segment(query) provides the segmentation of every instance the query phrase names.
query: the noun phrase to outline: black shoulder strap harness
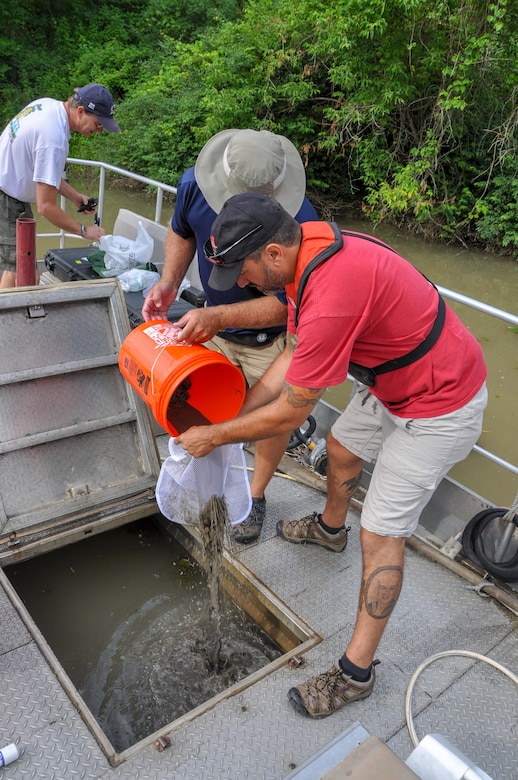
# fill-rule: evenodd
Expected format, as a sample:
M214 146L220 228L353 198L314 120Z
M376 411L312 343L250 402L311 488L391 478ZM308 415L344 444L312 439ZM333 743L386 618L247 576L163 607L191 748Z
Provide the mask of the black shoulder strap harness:
M429 352L437 341L444 325L446 308L444 300L438 292L438 310L432 327L425 339L412 350L399 358L392 359L373 367L369 368L353 362L349 363L348 369L351 376L361 383L371 387L375 385L376 376L405 367L415 362ZM298 310L309 275L316 267L336 253L343 245L343 236L350 236L371 242L395 252L392 248L372 237L339 229L335 222L330 222L336 239L309 263L302 275L298 286L295 319L295 325L298 321Z

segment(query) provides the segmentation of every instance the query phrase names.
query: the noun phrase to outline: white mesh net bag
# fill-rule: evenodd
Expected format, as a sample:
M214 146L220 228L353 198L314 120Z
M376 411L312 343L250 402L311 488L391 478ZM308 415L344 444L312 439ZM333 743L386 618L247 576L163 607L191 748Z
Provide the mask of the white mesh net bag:
M156 487L156 496L159 509L165 517L172 521L183 524L199 525L200 513L213 496L224 497L228 512L228 520L233 525L240 523L248 516L252 503L249 483L246 471L246 463L242 444L224 445L215 449L208 455L202 458L193 458L179 445L174 445L174 439L170 437L169 444L170 456L163 463Z

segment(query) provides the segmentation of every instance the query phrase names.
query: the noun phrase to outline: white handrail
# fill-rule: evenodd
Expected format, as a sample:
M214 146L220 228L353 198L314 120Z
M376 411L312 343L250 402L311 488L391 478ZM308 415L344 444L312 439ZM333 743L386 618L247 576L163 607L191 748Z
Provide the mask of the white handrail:
M156 188L155 211L155 222L161 223L161 216L163 200L163 196L165 192L176 196L177 191L176 187L104 162L69 157L66 164L74 164L88 167L99 168L100 172L98 199L97 215L101 224L102 224L104 206L104 195L106 180L106 172L109 171L122 177L134 180L151 187ZM66 237L75 238L78 237L63 230L58 232L44 233L38 233L37 238L49 238L56 237L59 241L59 247L64 249ZM61 200L61 208L65 208L65 199L62 195Z
M437 285L437 288L443 296L461 303L469 307L503 320L515 326L518 326L518 316L495 307L446 288L441 287Z

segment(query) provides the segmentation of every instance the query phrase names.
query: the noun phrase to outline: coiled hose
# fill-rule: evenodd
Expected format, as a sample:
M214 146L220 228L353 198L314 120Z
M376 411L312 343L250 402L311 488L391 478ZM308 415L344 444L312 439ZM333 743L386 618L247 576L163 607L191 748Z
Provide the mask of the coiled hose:
M448 650L436 654L430 657L419 666L412 676L408 685L405 700L405 714L408 731L414 747L418 746L419 740L414 725L411 707L411 700L413 689L418 678L425 668L434 662L440 659L451 656L462 656L485 662L496 668L508 677L518 686L518 676L502 665L486 656L472 651L464 650Z
M518 525L518 492L510 509L500 508L492 508L483 510L475 515L466 526L462 534L462 545L465 555L474 563L482 567L489 573L505 582L518 582L518 548L506 558L506 554L510 547Z

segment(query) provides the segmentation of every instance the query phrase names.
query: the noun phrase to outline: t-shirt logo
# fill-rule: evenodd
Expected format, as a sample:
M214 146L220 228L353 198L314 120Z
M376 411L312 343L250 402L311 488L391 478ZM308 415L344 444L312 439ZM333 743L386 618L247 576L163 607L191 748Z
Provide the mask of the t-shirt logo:
M34 104L27 107L14 117L11 122L9 128L9 136L11 143L15 139L18 132L20 128L20 123L23 118L31 114L36 111L42 111L42 104Z

